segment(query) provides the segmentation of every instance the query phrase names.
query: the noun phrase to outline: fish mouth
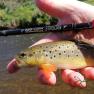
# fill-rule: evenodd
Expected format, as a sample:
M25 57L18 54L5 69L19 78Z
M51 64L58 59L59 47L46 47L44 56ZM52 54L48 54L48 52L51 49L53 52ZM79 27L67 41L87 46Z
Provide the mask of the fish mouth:
M7 66L7 69L9 73L13 73L18 71L20 68L18 65L19 61L15 59L14 59L11 61L10 62Z

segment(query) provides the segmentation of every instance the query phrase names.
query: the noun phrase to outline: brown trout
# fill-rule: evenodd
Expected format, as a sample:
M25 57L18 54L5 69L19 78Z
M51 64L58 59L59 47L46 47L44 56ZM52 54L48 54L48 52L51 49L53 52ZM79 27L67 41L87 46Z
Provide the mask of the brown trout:
M18 61L17 66L21 67L24 66L24 67L27 66L37 66L44 69L50 69L54 71L57 69L78 69L83 68L89 66L94 66L94 46L83 42L75 41L59 41L57 42L52 42L40 44L27 49L23 51L16 56L16 60Z

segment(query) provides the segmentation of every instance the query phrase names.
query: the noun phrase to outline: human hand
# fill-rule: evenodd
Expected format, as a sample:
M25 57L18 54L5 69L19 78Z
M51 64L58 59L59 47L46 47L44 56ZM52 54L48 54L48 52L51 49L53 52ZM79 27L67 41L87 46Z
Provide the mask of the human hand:
M36 0L36 3L39 8L43 11L47 13L52 16L56 17L60 20L58 20L58 25L64 24L79 23L88 22L92 21L94 17L93 18L94 14L94 7L90 5L84 3L76 0L59 0L61 1L55 0ZM62 70L61 74L63 81L73 86L84 87L86 87L86 83L84 77L85 76L86 78L93 79L94 81L94 68L92 67L86 67L88 68L84 68L80 70L79 70L82 74L79 73L78 70L73 70L65 69L67 70ZM47 35L42 39L40 40L36 43L33 45L36 45L47 42L51 42L65 39L75 39L85 41L89 43L94 44L94 32L92 29L91 32L89 32L86 30L84 31L79 32L81 33L75 34L71 32L70 33L68 32L63 34L59 33L53 34L51 33ZM54 72L48 72L50 73L43 71L45 70L39 69L38 72L38 77L40 81L41 82L45 84L54 85L56 82L56 77ZM8 68L12 72L16 71L19 68L15 67L14 66L16 61L14 59L13 61L9 63Z

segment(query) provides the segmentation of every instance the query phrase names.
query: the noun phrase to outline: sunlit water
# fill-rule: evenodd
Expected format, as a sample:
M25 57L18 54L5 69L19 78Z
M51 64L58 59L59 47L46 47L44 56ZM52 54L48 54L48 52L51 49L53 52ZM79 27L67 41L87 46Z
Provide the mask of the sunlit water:
M38 82L36 74L37 73L37 69L36 68L30 69L22 69L16 73L14 74L9 74L6 69L6 67L8 63L17 53L26 48L32 44L36 41L40 39L43 34L41 35L28 35L16 36L0 37L0 94L94 94L94 81L87 81L87 88L83 89L76 88L70 87L70 86L66 84L61 80L60 71L59 71L56 73L58 78L57 80L57 84L54 86L48 86L42 85Z

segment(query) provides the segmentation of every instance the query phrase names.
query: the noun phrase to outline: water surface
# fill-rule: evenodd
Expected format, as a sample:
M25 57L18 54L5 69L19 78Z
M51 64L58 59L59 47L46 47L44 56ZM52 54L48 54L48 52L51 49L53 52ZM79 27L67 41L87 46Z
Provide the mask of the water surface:
M48 86L42 85L38 82L36 74L37 70L36 68L30 69L22 69L16 73L14 74L9 74L6 69L6 66L8 63L17 53L26 48L32 44L36 41L40 39L43 35L43 34L41 35L26 35L14 36L0 37L0 94L94 94L94 81L87 81L87 88L83 89L75 88L71 87L63 82L61 79L60 75L60 71L59 71L56 73L58 78L57 83L55 86Z

